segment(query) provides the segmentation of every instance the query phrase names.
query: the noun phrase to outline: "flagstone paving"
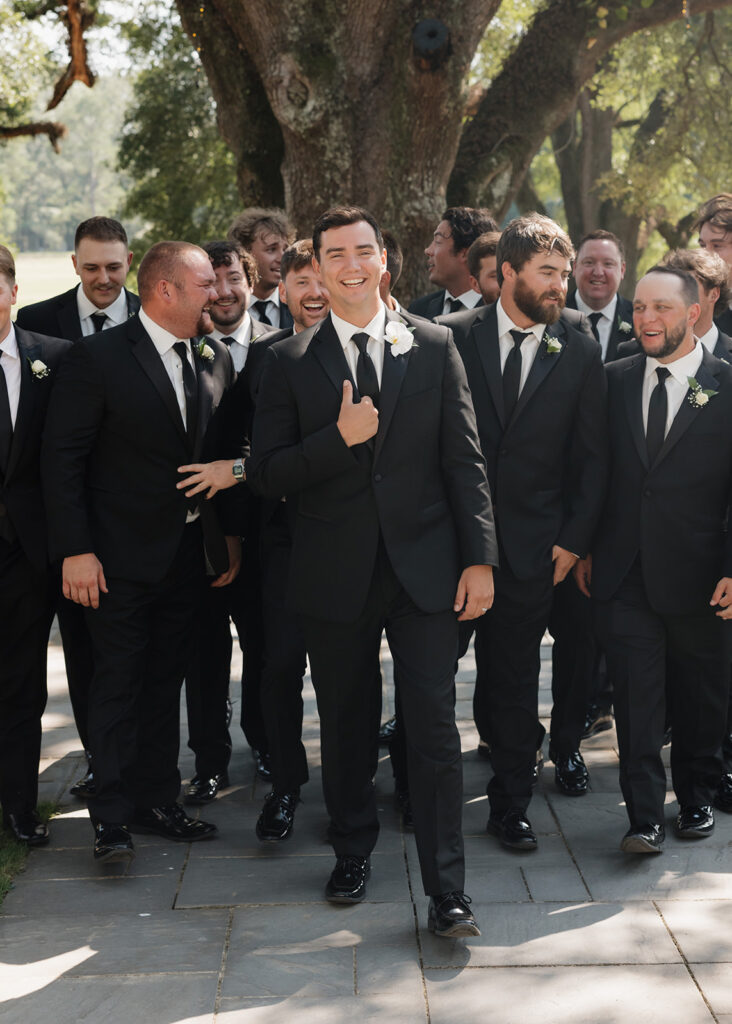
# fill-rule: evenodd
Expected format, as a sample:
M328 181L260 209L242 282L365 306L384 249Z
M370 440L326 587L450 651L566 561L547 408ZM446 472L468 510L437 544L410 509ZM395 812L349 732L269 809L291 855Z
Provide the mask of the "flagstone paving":
M84 807L67 792L83 765L68 701L60 647L54 641L49 652L49 702L44 724L41 798L59 802L49 847L33 851L0 910L0 1024L283 1024L368 1024L472 1024L482 1020L495 1024L662 1024L732 1023L732 817L719 813L715 835L702 843L679 842L670 832L662 856L634 859L620 853L618 843L628 824L618 790L615 731L596 736L582 746L592 774L592 791L582 799L566 799L555 790L551 763L543 771L529 814L540 839L537 853L512 855L485 833L487 764L478 757L471 711L473 655L463 659L456 687L464 755L467 886L483 935L471 940L439 940L428 933L413 836L402 831L393 803L389 758L383 755L376 782L383 823L365 903L338 908L323 902L323 887L333 864L320 788L318 724L312 687L306 686L305 733L312 772L290 841L273 849L257 843L253 829L267 786L257 781L242 735L235 729L230 787L202 815L219 825L218 839L182 846L152 837L135 837L137 856L129 867L95 865L91 855L92 833ZM549 646L543 648L540 710L549 714ZM392 702L391 663L384 646L385 718ZM193 771L183 723L180 767L186 779ZM670 823L677 808L670 793L666 809Z

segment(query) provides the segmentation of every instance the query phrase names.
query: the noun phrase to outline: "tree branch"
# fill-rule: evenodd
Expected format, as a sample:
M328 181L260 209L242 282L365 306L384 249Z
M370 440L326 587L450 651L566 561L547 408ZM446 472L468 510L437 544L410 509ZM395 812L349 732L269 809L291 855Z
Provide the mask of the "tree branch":
M45 122L36 122L10 127L0 126L0 138L6 139L27 136L36 136L46 134L55 152L61 152L58 142L67 132L66 126L60 123L44 121Z
M51 100L46 110L54 109L61 101L75 81L80 81L89 87L93 86L96 77L89 67L85 36L87 29L91 27L96 17L96 10L85 0L67 0L64 11L58 13L68 29L67 46L70 57L69 65L56 83Z

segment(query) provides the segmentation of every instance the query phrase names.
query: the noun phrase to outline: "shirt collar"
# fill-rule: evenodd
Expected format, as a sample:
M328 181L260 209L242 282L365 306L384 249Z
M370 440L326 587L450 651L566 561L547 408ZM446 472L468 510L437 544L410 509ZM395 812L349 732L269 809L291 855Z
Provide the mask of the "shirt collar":
M279 308L280 302L279 286L276 286L272 292L261 301L252 291L248 307L250 309L254 302L260 301L272 303Z
M330 314L333 326L344 349L355 333L361 332L366 333L372 338L380 342L384 340L386 323L386 306L380 301L379 310L372 320L364 327L358 327L349 323L335 314L332 310Z
M612 322L614 320L617 303L617 292L613 297L609 303L601 310L593 310L582 298L577 290L575 297L576 306L578 310L588 316L592 313L598 312L607 319Z
M541 342L546 328L546 324L535 324L525 328L518 327L510 318L503 307L499 296L496 305L496 309L498 325L498 337L500 338L507 334L512 330L517 330L526 333L532 333L536 338L537 342Z
M177 342L181 340L185 342L186 346L190 349L189 339L180 339L155 322L142 308L139 313L140 321L147 332L156 348L161 356L165 354Z
M709 352L713 354L719 335L718 329L714 323L712 325L708 331L702 336L700 336L698 340L702 343Z
M450 299L460 301L467 309L471 309L475 307L481 299L480 293L472 289L468 289L460 295L454 296L446 288L445 293L446 299Z
M225 334L217 329L211 332L209 336L217 340L233 341L245 347L247 347L251 339L252 318L246 313L243 320L235 330L229 334Z
M692 351L679 359L666 363L660 363L655 357L647 356L644 378L646 381L661 366L669 370L672 377L686 389L688 385L688 378L696 376L703 358L704 348L699 342L699 338L695 338L696 343Z
M11 320L9 328L9 331L5 338L0 342L0 347L5 355L15 358L19 358L19 350L13 323Z
M99 310L84 293L81 283L77 289L77 303L79 315L81 320L88 318L96 312L104 313L115 325L123 323L127 320L128 316L127 296L124 287L117 298L105 309Z

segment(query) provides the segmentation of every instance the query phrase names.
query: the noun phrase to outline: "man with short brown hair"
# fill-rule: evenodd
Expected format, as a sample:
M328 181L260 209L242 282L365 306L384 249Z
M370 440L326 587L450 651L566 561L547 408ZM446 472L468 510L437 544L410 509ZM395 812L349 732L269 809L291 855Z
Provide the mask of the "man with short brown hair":
M699 232L699 245L718 254L729 267L729 283L732 288L732 193L720 193L713 197L702 205L695 225ZM719 329L728 335L732 335L732 307L729 307L717 316L716 322Z
M284 211L274 208L261 208L253 207L242 212L233 222L228 233L230 238L239 242L253 257L257 264L259 279L253 285L250 303L253 313L260 321L275 328L287 328L292 326L292 318L288 309L281 301L278 288L281 277L280 266L283 253L294 237L292 228Z

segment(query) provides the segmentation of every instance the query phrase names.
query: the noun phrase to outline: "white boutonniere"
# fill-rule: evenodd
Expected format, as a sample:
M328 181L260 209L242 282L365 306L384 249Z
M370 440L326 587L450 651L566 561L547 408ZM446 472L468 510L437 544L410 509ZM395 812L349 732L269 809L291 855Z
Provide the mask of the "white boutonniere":
M29 364L32 375L37 379L43 379L49 375L50 371L46 364L40 360L32 360L28 359Z
M618 328L622 333L627 334L632 334L632 324L628 322L623 320L618 316Z
M201 339L197 347L197 350L199 357L207 361L213 361L215 357L215 351L206 343L205 339Z
M545 344L547 354L555 354L560 352L562 348L561 342L555 337L549 334L547 330L545 332L543 340Z
M391 345L391 354L395 357L403 354L409 351L414 343L413 332L414 328L410 328L403 321L397 322L388 322L385 331L385 335L386 341Z
M687 380L690 391L688 398L691 405L696 408L703 408L709 401L713 397L719 393L711 389L702 389L701 386L694 377L688 377Z

